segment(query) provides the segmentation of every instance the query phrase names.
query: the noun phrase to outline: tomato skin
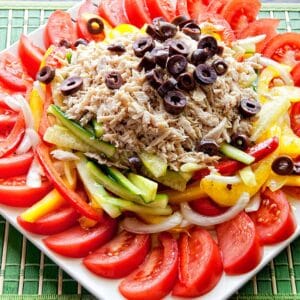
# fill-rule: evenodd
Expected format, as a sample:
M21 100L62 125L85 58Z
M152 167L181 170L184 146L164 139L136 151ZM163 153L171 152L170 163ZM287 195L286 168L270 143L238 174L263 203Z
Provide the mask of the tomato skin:
M195 227L188 233L182 233L179 240L179 253L180 257L179 262L179 279L173 289L172 295L182 297L196 297L206 293L213 289L219 281L223 272L223 267L221 254L217 245L208 231L199 227Z
M35 80L37 72L38 72L42 59L43 59L44 51L38 47L34 45L32 41L26 36L22 34L19 41L18 50L19 56L21 60L23 65L27 71L30 76Z
M185 17L189 18L190 18L190 17L187 6L187 0L177 0L176 11L177 15L187 16Z
M280 34L275 36L267 42L262 52L263 55L271 58L274 60L288 64L293 65L295 64L297 60L300 60L300 33L288 32ZM286 57L286 52L290 50L294 52L294 57L295 58L291 59L290 54Z
M285 240L293 234L296 228L296 223L288 201L283 191L279 190L272 192L267 188L262 194L262 200L261 205L258 211L249 214L249 215L255 224L258 235L262 244L274 244ZM263 222L260 221L261 218Z
M72 44L75 42L76 38L76 34L75 30L70 14L66 12L59 10L55 10L50 16L46 25L44 35L44 42L47 49L50 45L54 45L58 46L60 41L64 39L65 40Z
M137 268L144 260L150 248L150 235L142 234L135 234L124 231L122 231L119 235L96 251L84 258L83 263L89 270L105 278L121 278L127 276Z
M262 257L263 249L260 244L258 235L257 235L254 223L246 213L242 212L231 220L216 226L217 237L219 243L219 247L222 253L224 270L226 273L232 275L243 274L250 271L258 265Z
M213 201L208 197L207 197L196 200L192 201L191 200L190 204L193 210L194 210L200 214L202 215L209 216L214 216L219 215L225 212L226 212L227 208L219 206L218 204Z
M150 16L153 19L160 16L164 18L168 21L170 21L174 18L176 14L175 7L171 0L145 0Z
M229 0L213 0L208 4L207 11L208 13L221 14L223 8L228 1Z
M159 235L159 239L162 245L152 249L144 262L133 272L120 283L119 290L124 297L134 300L156 300L164 298L171 290L177 277L178 259L178 250L177 241L169 233L165 232Z
M294 81L295 86L296 86L300 87L300 63L297 63L294 67L291 72L292 77Z
M32 223L24 220L21 216L18 216L17 220L20 225L26 230L32 233L42 235L52 235L64 231L73 226L77 223L77 218L78 220L79 215L74 208L70 207L63 207L55 211L42 217L36 221Z
M299 120L300 114L300 102L296 102L291 105L290 114L290 124L291 128L296 135L300 137L300 118Z
M203 0L187 0L187 9L191 18L197 20L199 16L200 16L207 11L207 1Z
M43 241L48 248L57 253L64 256L68 257L79 258L87 256L88 254L109 241L113 237L116 232L117 228L117 223L114 219L108 218L101 223L97 224L94 228L84 229L79 225L75 226L67 230L45 238Z
M146 6L144 2L144 0L124 0L124 3L123 3L129 23L138 27L142 27L145 23L151 24L151 19Z
M26 186L26 176L19 176L21 177L16 177L4 179L2 177L0 180L0 203L10 206L17 207L28 207L32 205L43 197L51 190L52 186L49 181L44 181L41 187L35 188Z

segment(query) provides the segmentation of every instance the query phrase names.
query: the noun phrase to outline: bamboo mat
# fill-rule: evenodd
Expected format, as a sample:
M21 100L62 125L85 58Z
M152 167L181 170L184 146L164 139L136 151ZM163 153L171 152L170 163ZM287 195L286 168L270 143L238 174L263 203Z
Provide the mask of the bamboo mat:
M0 299L8 300L31 299L43 299L48 300L57 299L64 300L93 299L93 297L45 256L4 220L0 216ZM232 299L249 300L263 300L280 299L285 300L300 299L300 237L277 257L232 297ZM77 2L65 2L57 1L51 2L11 1L0 1L0 51L17 41L22 32L29 33L44 23L54 9L66 9ZM260 17L272 17L281 19L279 32L290 31L300 31L300 4L270 4L264 4Z

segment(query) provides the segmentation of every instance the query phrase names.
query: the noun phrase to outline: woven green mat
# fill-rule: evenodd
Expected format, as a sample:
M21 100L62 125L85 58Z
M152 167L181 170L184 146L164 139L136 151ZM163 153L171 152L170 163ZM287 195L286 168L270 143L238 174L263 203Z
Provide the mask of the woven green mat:
M19 233L0 217L0 299L10 300L29 299L58 299L62 300L93 299L78 283L73 280L38 250ZM300 299L300 237L276 258L231 298L234 299L247 300L296 299ZM54 9L66 9L76 2L48 2L12 1L0 1L0 51L17 40L22 32L29 33L44 23ZM300 4L265 4L259 17L272 17L281 19L279 31L300 31Z

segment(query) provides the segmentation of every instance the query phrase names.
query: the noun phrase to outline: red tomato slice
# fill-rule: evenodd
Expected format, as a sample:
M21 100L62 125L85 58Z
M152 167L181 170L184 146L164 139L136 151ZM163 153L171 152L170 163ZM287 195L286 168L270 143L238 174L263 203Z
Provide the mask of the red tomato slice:
M122 231L119 235L96 251L86 257L83 261L84 265L91 271L101 276L108 278L121 278L127 276L139 266L144 260L150 248L151 238L150 240L150 235L142 234L135 234L124 231Z
M256 18L259 12L261 5L260 0L254 0L250 1L246 0L229 0L224 6L221 12L221 14L227 21L231 26L234 31L240 31L247 27L249 23L253 22Z
M13 155L6 157L0 159L0 173L1 178L6 178L18 176L26 174L28 171L33 159L33 153L31 152L26 152L28 153L17 155Z
M295 230L296 226L295 220L288 201L283 191L279 190L275 192L272 192L268 189L263 192L261 205L258 211L249 214L249 215L255 224L258 235L262 244L272 244L280 242L285 240L293 234Z
M9 52L5 52L0 55L0 82L3 84L5 88L12 90L16 92L25 92L32 82L32 81L26 74L19 59L15 56Z
M65 40L71 44L73 44L77 38L76 35L75 28L73 22L69 13L59 10L55 10L50 16L46 25L44 35L44 41L47 49L50 45L54 45L58 46L61 40Z
M145 23L151 23L151 19L148 11L146 6L144 2L144 0L124 0L124 3L123 3L126 14L130 24L132 24L138 27L142 27Z
M26 36L22 34L19 41L18 50L19 56L23 65L27 71L30 76L35 80L37 72L38 72L42 59L43 59L44 51L38 47L34 45L32 41Z
M280 20L278 19L264 18L266 19L261 19L253 21L252 23L248 24L248 27L237 33L237 38L242 39L253 36L264 34L266 35L266 38L262 41L256 44L256 52L257 52L261 53L268 41L276 35L277 35L277 28L279 24Z
M0 107L0 132L2 132L4 128L5 129L11 130L15 123L16 123L18 114L15 112L9 109L7 109Z
M177 241L169 233L165 232L159 235L159 239L162 245L152 249L143 264L142 264L133 272L120 283L119 290L124 297L134 300L152 300L161 299L167 295L172 288L177 277L178 257L178 250Z
M13 177L5 179L1 178L0 181L0 203L10 206L19 207L27 207L32 205L43 197L51 190L52 186L49 181L43 181L42 186L37 188L29 187L26 184L26 176L22 176L18 177Z
M300 63L297 63L294 67L291 72L292 77L294 81L295 86L296 86L300 87Z
M189 14L192 19L197 20L201 15L207 11L207 5L208 1L206 0L187 0L187 9Z
M260 245L258 235L257 235L254 223L246 213L242 212L231 220L221 224L216 227L217 235L220 249L222 253L224 269L227 274L242 274L248 272L258 265L262 257L263 249Z
M262 52L262 54L275 60L289 65L294 66L300 58L300 33L287 32L285 33L279 34L275 36L270 40L268 42Z
M198 23L205 22L209 22L215 25L219 25L223 27L224 29L220 33L222 40L227 44L229 44L236 39L235 35L231 27L227 21L220 15L213 13L204 13L198 16Z
M290 110L290 124L291 128L296 135L300 137L300 102L295 102L297 103L293 103Z
M223 8L228 1L229 0L211 0L209 4L208 3L207 11L208 13L212 13L219 14L221 13Z
M202 215L211 216L215 216L224 213L227 209L227 208L219 206L218 204L213 201L208 197L204 197L206 198L203 198L193 201L190 202L191 207L197 212Z
M114 235L117 229L117 223L114 219L108 218L92 228L86 229L83 228L79 225L57 234L47 237L43 240L47 247L53 251L61 255L69 257L78 258L87 256L88 254L109 241Z
M190 233L182 233L179 240L179 253L180 257L179 262L179 279L175 285L173 291L173 295L181 297L196 297L206 293L215 287L220 279L223 272L223 268L221 255L218 246L212 238L209 232L199 227L195 227Z
M150 16L153 19L157 17L162 17L166 19L168 21L170 21L175 17L176 13L176 8L174 4L174 1L170 0L145 0Z
M19 216L18 216L17 220L20 225L26 230L32 233L43 235L50 235L58 233L66 230L75 225L79 216L79 215L73 207L63 207L42 217L34 222L30 222L26 221Z
M188 11L187 4L187 0L177 0L176 11L177 15L187 16L185 17L190 18L191 18Z

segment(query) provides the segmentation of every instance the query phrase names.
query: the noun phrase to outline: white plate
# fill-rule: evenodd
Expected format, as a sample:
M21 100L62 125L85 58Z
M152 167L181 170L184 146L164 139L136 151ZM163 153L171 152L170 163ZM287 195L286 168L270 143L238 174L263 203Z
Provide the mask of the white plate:
M99 299L108 300L112 300L124 299L118 291L119 280L104 279L95 275L87 270L83 265L80 259L76 259L66 258L51 251L42 243L42 236L29 233L26 231L17 223L16 218L23 210L0 205L0 214L19 231L38 248L84 287L92 294ZM292 204L294 209L295 217L298 225L294 234L288 239L281 243L271 246L264 247L264 255L260 264L253 270L247 274L235 276L228 276L224 274L216 287L209 293L194 299L209 300L222 300L228 298L243 285L249 280L271 260L278 254L297 237L300 235L300 214L296 215L295 211L300 211L300 201L293 201ZM43 30L43 26L29 35L32 40L38 45L43 46L43 40L42 36ZM80 4L80 3L69 10L72 16L76 19L76 13ZM16 54L17 48L17 44L15 44L6 49ZM183 299L181 298L168 296L166 299Z

